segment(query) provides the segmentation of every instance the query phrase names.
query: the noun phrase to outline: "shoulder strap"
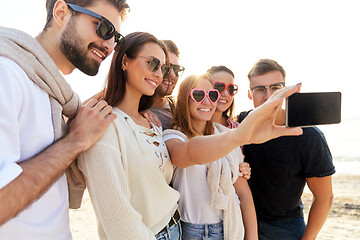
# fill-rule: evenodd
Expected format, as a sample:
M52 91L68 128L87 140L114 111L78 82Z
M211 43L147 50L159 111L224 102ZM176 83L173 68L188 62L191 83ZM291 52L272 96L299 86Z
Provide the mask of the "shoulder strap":
M163 137L165 137L167 135L171 134L175 134L185 139L186 140L187 140L187 136L185 134L178 130L172 129L167 129L163 131Z
M171 110L172 114L174 114L175 102L175 98L172 96L166 96L166 99L169 103Z

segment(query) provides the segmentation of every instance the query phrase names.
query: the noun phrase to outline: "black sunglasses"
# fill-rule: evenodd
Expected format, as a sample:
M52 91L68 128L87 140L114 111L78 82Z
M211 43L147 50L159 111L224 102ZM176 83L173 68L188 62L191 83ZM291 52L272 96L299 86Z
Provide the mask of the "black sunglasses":
M173 64L170 63L169 73L168 71L169 75L170 73L170 69L173 69L174 73L177 77L181 77L185 69L185 68L179 65Z
M154 57L148 56L150 57L139 56L137 57L145 58L150 60L149 64L150 70L151 72L155 72L158 71L159 68L161 68L162 75L163 77L168 73L170 68L168 66L164 65L161 66L160 64L160 60Z
M120 33L117 32L114 26L109 20L102 16L92 11L74 4L67 3L70 9L71 9L76 12L82 13L96 18L99 19L99 22L96 29L96 32L99 37L105 40L108 40L115 36L115 43L118 45L123 37Z

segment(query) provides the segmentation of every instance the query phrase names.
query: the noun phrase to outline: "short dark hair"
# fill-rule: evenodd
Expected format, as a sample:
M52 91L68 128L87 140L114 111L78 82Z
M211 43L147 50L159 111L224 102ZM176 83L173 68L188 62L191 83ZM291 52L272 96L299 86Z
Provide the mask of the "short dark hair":
M162 40L162 41L168 49L169 52L174 53L179 59L180 53L180 52L178 48L175 43L171 40Z
M248 77L249 81L250 81L252 77L266 74L267 73L273 71L279 71L282 75L285 80L286 73L282 66L275 61L276 60L268 59L260 59L260 60L256 62L248 74Z
M101 99L106 100L110 106L115 106L122 102L125 95L126 89L126 80L127 82L126 70L123 70L123 59L126 54L126 58L132 59L136 57L146 43L152 42L157 44L161 47L164 52L166 57L166 61L168 62L168 54L166 46L152 34L144 32L135 32L125 36L123 40L123 45L118 49L114 53L112 59L108 76L106 84L103 90L101 95ZM154 95L150 96L142 95L139 105L138 112L145 110L149 108L153 105L154 99Z
M126 0L102 0L100 1L108 2L119 10L122 22L125 18L128 11L130 11L129 5L127 4ZM49 27L53 17L53 10L55 3L59 0L47 0L46 2L46 6L47 14L46 23L44 29L45 30ZM83 7L91 6L97 0L63 0L67 3L69 3L77 5Z
M231 70L225 66L221 65L222 66L213 66L209 69L206 71L211 74L211 75L217 72L221 72L223 71L229 73L231 75L232 75L233 78L235 78L235 76L232 70Z

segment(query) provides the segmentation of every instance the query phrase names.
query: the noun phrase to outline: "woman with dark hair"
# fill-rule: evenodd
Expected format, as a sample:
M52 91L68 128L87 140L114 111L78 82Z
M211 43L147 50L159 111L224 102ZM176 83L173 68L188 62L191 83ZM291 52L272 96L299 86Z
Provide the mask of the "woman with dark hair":
M230 69L224 66L214 66L206 71L211 75L211 81L213 84L214 88L218 90L220 94L220 96L215 113L214 114L212 120L230 128L235 128L239 124L233 120L235 108L234 101L234 97L238 90L238 86L234 82L235 75Z
M173 173L173 168L165 145L162 138L162 130L145 119L139 112L149 108L152 104L152 99L156 88L161 82L168 70L166 49L162 42L149 33L137 32L125 36L122 46L115 50L105 88L98 96L112 106L117 117L114 122L110 125L101 139L91 148L79 156L79 168L84 174L91 199L98 221L98 228L100 239L178 239L180 235L178 222L180 217L177 209L178 205L179 193L169 186Z
M207 70L208 73L211 74L211 80L213 87L219 91L220 95L219 101L217 102L217 106L215 111L212 117L212 121L222 124L222 125L231 129L238 127L239 123L234 120L235 105L234 101L234 97L238 91L238 87L234 81L235 76L232 70L226 67L227 66L214 66ZM251 174L251 168L247 162L241 162L239 167L242 175L248 180Z

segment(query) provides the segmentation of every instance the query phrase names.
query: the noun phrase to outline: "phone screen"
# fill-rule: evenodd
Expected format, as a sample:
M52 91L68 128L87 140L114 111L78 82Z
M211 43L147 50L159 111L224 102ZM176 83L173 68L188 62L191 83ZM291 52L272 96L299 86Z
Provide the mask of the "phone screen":
M286 103L286 126L291 127L305 127L317 125L330 124L340 123L341 119L341 92L317 92L315 93L296 93L287 98Z

